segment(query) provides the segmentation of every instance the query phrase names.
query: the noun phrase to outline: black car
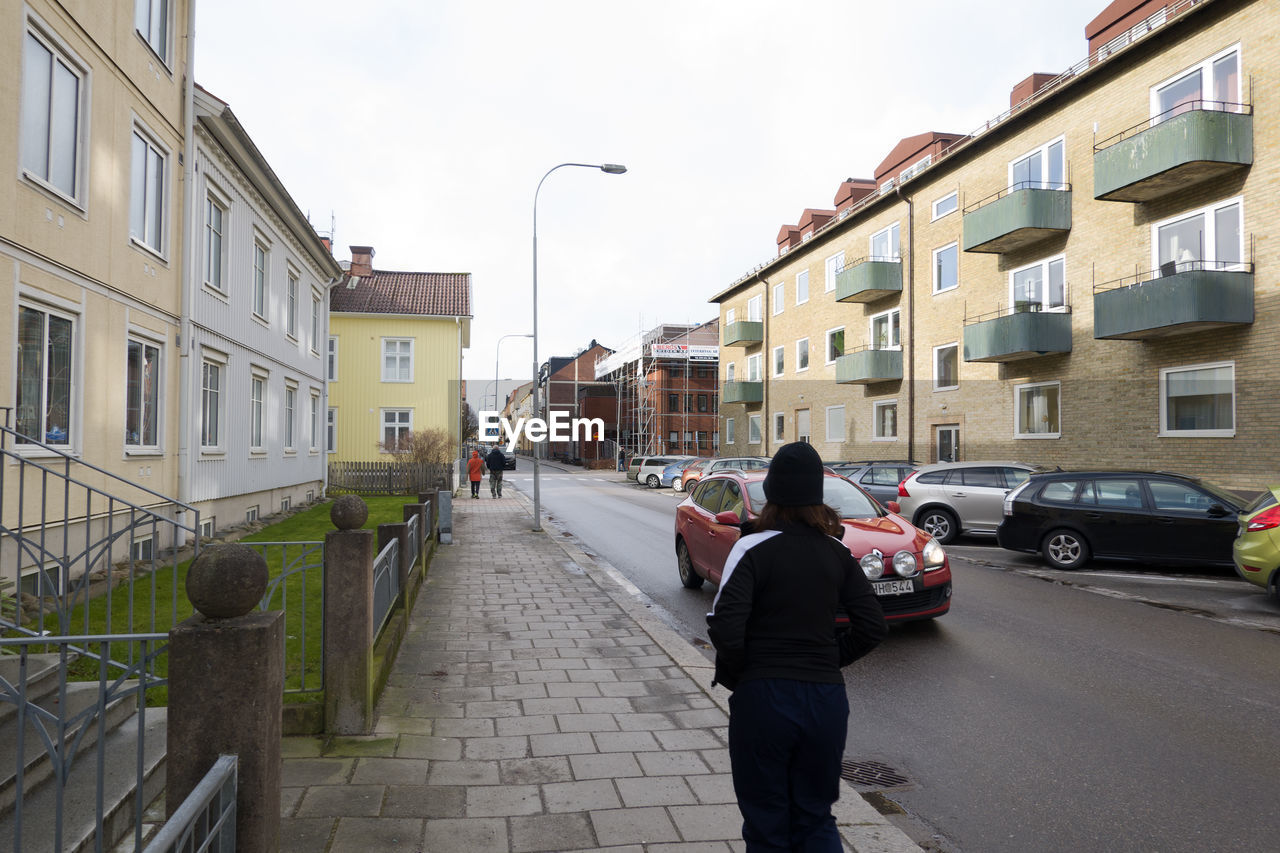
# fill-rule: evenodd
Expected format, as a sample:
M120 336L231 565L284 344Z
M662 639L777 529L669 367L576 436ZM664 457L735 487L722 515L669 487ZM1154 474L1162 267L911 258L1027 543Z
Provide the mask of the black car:
M502 452L504 460L504 470L516 470L517 466L517 458L515 454L507 450L506 447L498 446L498 449ZM492 448L486 448L479 448L481 457L486 459Z
M1003 520L997 531L998 544L1010 550L1038 553L1054 568L1067 570L1081 567L1093 557L1160 563L1184 563L1232 567L1232 544L1237 532L1237 515L1248 502L1236 494L1183 475L1162 472L1094 471L1037 473L1007 495L1003 505Z

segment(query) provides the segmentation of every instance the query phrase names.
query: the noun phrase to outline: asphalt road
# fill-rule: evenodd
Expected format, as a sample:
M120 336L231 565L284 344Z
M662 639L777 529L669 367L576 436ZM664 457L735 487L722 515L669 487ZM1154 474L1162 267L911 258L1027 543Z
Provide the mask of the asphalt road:
M926 846L949 852L1275 850L1280 833L1280 811L1273 806L1280 789L1280 610L1251 588L1223 573L1172 573L1098 563L1085 572L1053 573L1031 556L1007 553L983 539L950 546L956 588L952 612L938 621L897 627L878 651L846 670L852 711L846 759L879 761L908 781L880 792L888 809L901 808L901 825ZM672 549L673 512L680 496L623 484L614 477L545 467L540 485L545 525L569 533L628 577L681 633L705 650L705 619L715 588L687 591L678 582ZM516 487L529 492L528 471L507 474Z

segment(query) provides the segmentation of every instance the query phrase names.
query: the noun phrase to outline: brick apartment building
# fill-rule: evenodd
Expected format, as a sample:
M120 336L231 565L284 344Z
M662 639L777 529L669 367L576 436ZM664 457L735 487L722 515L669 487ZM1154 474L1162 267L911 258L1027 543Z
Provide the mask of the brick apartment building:
M595 362L613 351L594 340L573 356L550 358L541 365L539 400L549 422L554 413L563 412L568 419L599 417L595 412L610 407L600 403L599 392L610 390L595 388ZM599 451L596 440L581 440L575 441L545 442L545 458L570 460L593 459L602 454L611 458L612 451ZM580 392L593 391L593 396L580 398Z
M1280 262L1280 92L1263 82L1280 79L1280 15L1264 0L1115 0L1085 28L1089 55L1064 73L1033 73L1012 88L1009 110L972 133L925 132L902 140L869 178L842 182L832 210L806 210L799 224L781 229L776 256L712 297L722 319L721 453L769 453L787 441L810 440L824 458L1011 459L1068 466L1132 467L1176 470L1246 490L1277 480L1276 447L1280 445L1280 296L1276 271Z

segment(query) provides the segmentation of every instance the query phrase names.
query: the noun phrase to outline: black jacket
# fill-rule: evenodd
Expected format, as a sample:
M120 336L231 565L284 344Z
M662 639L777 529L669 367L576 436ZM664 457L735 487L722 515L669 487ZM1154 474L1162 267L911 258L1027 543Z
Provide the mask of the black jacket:
M809 526L795 525L784 530L750 534L740 538L729 555L708 622L709 636L717 651L715 680L732 690L742 681L758 678L778 678L825 683L843 683L842 668L875 648L888 633L882 610L861 567L841 542ZM837 609L843 609L849 620L849 630L836 631Z
M502 471L505 467L505 455L500 448L494 447L485 458L487 467L491 472Z

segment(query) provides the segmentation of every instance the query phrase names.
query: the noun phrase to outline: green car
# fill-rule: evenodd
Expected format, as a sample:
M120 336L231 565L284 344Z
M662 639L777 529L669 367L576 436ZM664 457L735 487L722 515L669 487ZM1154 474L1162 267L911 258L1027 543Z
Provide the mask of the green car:
M1273 485L1240 513L1238 534L1232 549L1233 559L1237 573L1244 579L1265 589L1280 604L1280 545L1280 485Z

